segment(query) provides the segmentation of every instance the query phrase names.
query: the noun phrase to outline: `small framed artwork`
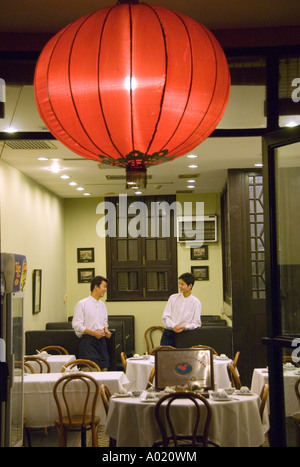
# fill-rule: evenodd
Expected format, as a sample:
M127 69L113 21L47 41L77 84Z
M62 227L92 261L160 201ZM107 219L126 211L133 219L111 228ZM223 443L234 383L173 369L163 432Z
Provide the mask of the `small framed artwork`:
M204 281L209 280L209 267L207 266L194 266L196 267L191 267L191 271L197 281Z
M95 269L93 268L81 268L79 269L78 270L78 283L89 283L95 276Z
M83 263L94 262L94 248L77 248L77 261Z
M41 296L42 276L42 270L40 269L35 269L34 271L33 269L33 273L32 294L33 292L32 301L32 310L33 314L39 313L41 310Z
M201 245L203 246L195 247L191 247L191 260L208 260L208 245Z

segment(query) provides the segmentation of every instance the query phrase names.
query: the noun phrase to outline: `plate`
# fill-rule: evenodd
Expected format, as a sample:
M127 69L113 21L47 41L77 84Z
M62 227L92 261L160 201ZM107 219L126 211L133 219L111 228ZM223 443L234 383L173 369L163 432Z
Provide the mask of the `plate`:
M233 394L241 396L249 396L253 395L253 393L249 391L250 392L242 392L238 390Z
M132 394L130 393L116 393L111 396L111 397L115 398L126 397L132 397Z
M143 357L131 357L127 359L130 360L134 360L132 361L141 360L145 360L145 358Z
M159 399L160 398L155 398L151 399L147 398L149 399L145 398L141 398L141 402L146 403L151 403L155 402L156 403Z
M231 399L233 398L229 397L216 398L212 396L211 399L214 401L228 401L233 400Z

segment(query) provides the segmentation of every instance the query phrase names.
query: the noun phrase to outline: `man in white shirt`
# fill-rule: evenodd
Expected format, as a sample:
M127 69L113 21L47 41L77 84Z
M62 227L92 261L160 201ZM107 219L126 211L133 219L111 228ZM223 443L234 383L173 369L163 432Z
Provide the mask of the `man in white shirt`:
M105 337L110 338L111 334L108 328L107 310L105 304L99 300L105 295L107 288L107 279L101 276L97 276L91 280L91 294L86 298L81 300L75 305L72 325L77 336L80 337L79 352L78 358L92 360L103 370L109 368L109 359Z
M170 345L176 348L175 341L175 334L195 329L201 326L201 302L192 294L192 290L195 279L192 273L184 273L179 278L178 284L180 293L174 294L170 296L162 316L162 321L165 327L160 344L163 345Z

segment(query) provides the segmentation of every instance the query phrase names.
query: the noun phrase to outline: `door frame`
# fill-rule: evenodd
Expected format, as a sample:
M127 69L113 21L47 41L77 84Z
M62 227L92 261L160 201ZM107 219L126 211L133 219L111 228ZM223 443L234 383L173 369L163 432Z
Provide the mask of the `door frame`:
M266 234L265 245L266 273L266 302L267 324L267 336L262 340L268 349L268 362L270 391L269 395L270 403L270 444L274 447L286 447L287 443L286 437L284 395L284 389L282 363L282 349L287 348L292 349L292 337L283 336L279 295L279 273L277 263L277 239L276 216L275 159L275 150L281 147L300 142L300 126L292 128L284 128L274 132L269 133L262 137L263 171L264 186L265 230Z

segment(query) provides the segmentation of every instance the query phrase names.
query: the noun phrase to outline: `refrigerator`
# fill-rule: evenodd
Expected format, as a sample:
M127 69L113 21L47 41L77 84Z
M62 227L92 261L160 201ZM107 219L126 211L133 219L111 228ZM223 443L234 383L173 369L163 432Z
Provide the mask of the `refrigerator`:
M13 253L1 253L1 304L0 327L0 400L1 408L0 415L1 419L0 430L0 435L1 447L17 447L23 445L23 372L24 342L23 320L24 318L24 298L27 270L27 265L26 256Z

